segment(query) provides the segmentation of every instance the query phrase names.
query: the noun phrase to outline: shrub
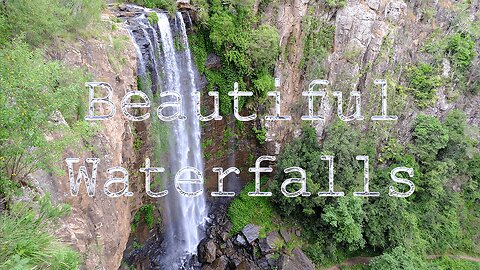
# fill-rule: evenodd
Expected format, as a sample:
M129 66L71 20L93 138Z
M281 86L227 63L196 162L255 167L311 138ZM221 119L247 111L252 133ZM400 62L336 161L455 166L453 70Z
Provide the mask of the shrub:
M300 67L305 70L305 75L307 79L315 79L324 77L327 72L327 68L325 64L328 54L332 51L335 32L335 26L330 23L319 18L314 13L314 9L310 8L307 16L305 16L302 22L302 27L306 30L306 34L303 40L303 52Z
M85 90L83 82L87 80L85 74L80 70L68 68L55 61L45 61L40 51L31 51L26 43L16 39L12 44L0 51L0 88L6 91L0 91L0 120L2 127L0 131L0 140L2 144L0 151L0 167L3 171L5 176L17 181L22 181L25 176L39 168L52 172L58 172L58 168L52 165L52 161L59 160L65 148L72 143L91 136L93 131L85 121L77 121L84 116L78 113L85 111ZM47 140L45 135L60 134L59 138L55 140ZM61 124L62 115L70 126Z
M177 11L176 2L175 0L134 0L130 2L149 8L156 8L166 10L169 14L173 14Z
M338 8L343 7L347 4L347 0L325 0L326 5L329 7L334 8Z
M155 217L154 217L153 213L155 209L155 206L151 204L145 204L140 207L140 208L135 214L131 225L132 231L135 231L137 228L142 216L143 216L145 224L146 224L149 229L152 229L155 221Z
M252 59L257 70L263 70L261 69L271 70L275 64L275 62L278 56L280 48L280 43L279 39L280 39L277 29L269 25L261 25L251 33L250 41L248 47L248 53L250 58Z
M437 89L441 84L440 77L436 73L431 65L423 63L420 64L411 68L408 76L410 81L409 88L412 93L416 103L420 108L424 108L432 104L436 99L436 95Z
M270 74L266 72L263 72L258 75L258 78L253 81L254 87L254 92L256 96L262 99L266 98L269 91L274 91L275 89L275 83L274 79Z
M151 25L155 25L157 24L159 19L157 13L155 12L151 12L149 13L148 14L148 19Z
M407 270L426 269L426 264L424 260L418 255L411 252L402 247L396 247L391 251L383 254L383 255L376 257L371 261L369 265L371 270Z
M253 131L259 144L261 145L265 144L266 139L266 135L267 131L266 129L262 127L261 129L256 129L258 128L253 127Z
M456 33L449 38L447 48L446 50L450 60L453 64L460 72L464 72L470 67L475 56L475 42L472 37L468 34Z

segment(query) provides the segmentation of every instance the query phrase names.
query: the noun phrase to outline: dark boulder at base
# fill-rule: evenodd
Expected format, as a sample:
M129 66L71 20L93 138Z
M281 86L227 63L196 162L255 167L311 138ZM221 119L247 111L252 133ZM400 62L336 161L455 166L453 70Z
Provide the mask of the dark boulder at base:
M207 55L207 58L205 64L206 68L211 69L216 69L214 70L220 69L221 65L221 61L220 57L212 53L211 53Z
M250 261L244 260L234 269L237 270L261 270L258 266L254 265L256 264Z
M229 261L227 257L226 256L222 256L218 258L210 265L204 265L206 266L202 267L202 270L225 270L230 269L229 266Z
M205 238L199 243L199 244L197 248L198 250L198 260L203 263L211 263L215 261L216 255L216 245L213 239Z

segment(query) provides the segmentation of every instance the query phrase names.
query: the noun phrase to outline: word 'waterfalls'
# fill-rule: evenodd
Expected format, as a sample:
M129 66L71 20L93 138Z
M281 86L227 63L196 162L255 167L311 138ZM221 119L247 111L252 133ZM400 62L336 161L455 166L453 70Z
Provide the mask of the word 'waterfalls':
M89 109L85 120L105 120L113 117L116 111L116 107L112 100L113 91L110 84L102 82L88 82L84 85L89 88ZM306 98L308 103L308 114L301 117L302 120L311 121L321 121L325 119L325 109L329 107L328 102L329 98L327 94L326 88L329 84L329 80L313 80L309 85L308 91L302 92L302 96ZM176 91L162 91L159 96L163 101L156 110L156 114L159 119L163 121L186 120L186 116L183 114L182 101L182 95ZM138 116L132 112L132 109L142 108L146 108L150 109L151 105L150 99L148 95L141 91L130 91L122 98L121 105L121 111L126 118L132 121L142 121L150 118L151 114L149 111L141 113L137 111ZM349 115L343 112L343 94L339 91L335 91L331 94L337 99L337 115L343 121L364 120L361 110L361 93L353 90L350 94L350 99L355 101L354 112ZM218 91L212 91L208 92L208 96L212 97L214 102L213 112L206 116L202 114L201 105L201 93L198 91L194 91L191 96L195 99L195 109L198 120L201 121L222 120L222 116L219 113L220 100ZM250 97L253 96L253 92L247 91L239 91L238 83L234 83L233 91L228 92L228 96L233 97L233 108L235 118L240 121L252 121L258 117L255 113L245 116L240 115L240 98ZM388 115L387 108L387 84L385 80L375 80L374 84L380 87L381 91L381 105L380 114L372 116L370 120L377 121L392 121L397 120L397 116L393 115ZM280 121L291 120L291 116L281 114L281 93L277 90L280 86L280 81L277 77L275 80L275 91L271 91L267 93L268 97L275 98L275 115L269 115L265 116L265 121ZM109 114L99 115L95 115L95 105L101 105L108 106ZM102 87L107 93L102 97L95 97L99 95L95 90ZM315 99L320 99L320 110L315 113ZM141 102L132 102L133 97Z
M70 189L72 196L77 196L82 182L85 183L87 194L92 198L95 194L97 175L97 170L100 159L96 158L88 158L84 161L92 166L89 174L85 165L79 166L77 175L75 177L74 165L80 161L78 158L66 158L70 183ZM174 177L174 187L181 195L192 198L199 196L204 192L203 188L204 180L202 172L198 169L193 167L184 167L177 171ZM104 184L104 193L109 197L134 196L129 189L129 172L123 167L113 167L106 170L108 177ZM281 185L281 193L287 197L308 197L312 195L307 189L307 173L305 169L300 167L291 167L284 169L284 174L292 174L292 178L286 179ZM415 176L412 168L402 167L397 167L390 171L390 179L397 185L388 186L388 195L395 197L408 197L413 194L415 187L414 183L408 179L402 178L401 172L411 177ZM261 162L272 162L276 161L276 156L261 156L255 161L255 166L247 170L255 175L255 190L248 192L248 196L272 196L272 192L261 191L260 173L271 173L274 170L270 167L261 167ZM145 182L145 190L148 196L158 198L168 195L168 190L153 191L151 185L153 174L158 173L165 173L165 167L151 167L150 159L146 158L144 167L138 170L144 174ZM217 190L210 193L214 197L230 197L235 196L235 192L224 190L224 181L229 174L240 174L240 170L234 166L225 170L220 167L215 167L211 170L217 173ZM325 185L327 191L320 191L316 196L329 197L336 197L345 196L344 192L334 190L334 156L327 155L319 157L328 163L328 181ZM357 161L363 163L363 190L354 192L352 196L367 197L380 197L380 192L370 190L369 179L369 157L360 155L355 157ZM198 186L197 190L183 188L185 184ZM321 182L319 178L312 181Z

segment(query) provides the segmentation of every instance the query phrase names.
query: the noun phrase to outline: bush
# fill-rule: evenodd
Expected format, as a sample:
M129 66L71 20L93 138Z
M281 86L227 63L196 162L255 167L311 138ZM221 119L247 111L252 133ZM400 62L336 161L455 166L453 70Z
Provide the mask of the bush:
M461 72L465 72L471 65L476 53L475 50L475 42L472 37L468 34L456 33L449 38L447 47L446 51L450 60L453 64L456 69Z
M431 65L423 63L416 66L411 68L409 74L409 82L410 80L409 88L412 93L416 103L420 108L424 108L429 106L436 100L436 96L437 88L441 86L441 82L440 78L436 73Z
M263 72L258 75L258 78L253 81L254 87L254 92L256 96L262 99L266 98L269 91L275 91L275 83L274 79L269 73Z
M31 206L26 203L20 203L13 205L10 212L0 214L0 269L51 269L55 270L74 269L78 269L79 263L79 257L77 253L54 237L55 226L59 217L69 213L70 209L67 205L53 206L48 195L39 200L38 208Z
M324 77L327 72L325 61L329 53L333 48L333 44L335 32L335 26L328 22L320 19L314 14L314 9L311 8L308 15L304 17L302 24L303 28L307 30L307 33L304 38L303 43L303 53L300 65L305 71L306 77L308 79L316 79Z
M274 66L279 53L280 47L280 38L277 29L269 25L261 25L251 33L250 41L248 47L248 51L249 57L253 60L255 68L259 71L262 70L272 70Z
M155 12L151 12L147 14L148 18L148 19L151 25L155 25L157 24L159 19L157 13Z
M87 80L85 74L80 70L67 68L58 62L52 61L45 61L40 51L32 51L26 43L20 40L15 41L0 51L0 89L4 89L0 93L0 120L1 124L0 137L2 144L0 151L0 167L3 171L5 176L17 181L22 181L25 176L39 168L52 172L59 172L56 167L52 166L52 162L60 159L64 149L68 146L92 135L92 130L86 122L77 120L84 117L78 112L83 113L86 109L84 82ZM47 140L46 136L55 134L60 137L55 140ZM62 116L70 126L61 124Z
M140 208L135 214L131 225L132 231L135 231L137 228L142 216L143 216L145 224L146 224L149 229L152 229L155 222L155 218L153 214L154 210L155 210L155 206L151 204L145 204L140 207Z
M266 144L265 143L266 139L266 135L267 131L266 128L256 129L258 128L253 127L253 131L255 134L257 140L260 145Z
M334 8L338 8L343 7L347 4L347 0L325 0L326 5L329 7Z
M325 207L321 219L327 224L332 227L333 237L338 244L344 244L351 251L363 248L365 245L365 241L363 238L363 222L366 217L362 207L363 202L361 198L348 196L350 197L339 197L336 204L330 204Z
M418 255L411 252L402 247L396 247L391 251L383 254L383 255L376 257L371 261L369 265L371 270L407 270L426 269L426 264L424 260Z
M173 14L177 11L176 2L175 0L134 0L130 2L149 8L156 8L166 10L169 14Z

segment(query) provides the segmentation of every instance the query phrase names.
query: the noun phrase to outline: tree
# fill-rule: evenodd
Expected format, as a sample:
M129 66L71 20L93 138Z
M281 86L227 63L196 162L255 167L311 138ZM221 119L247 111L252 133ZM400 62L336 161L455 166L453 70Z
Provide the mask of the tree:
M321 217L322 221L326 222L331 228L334 239L338 243L347 246L350 251L352 251L363 248L365 245L365 241L363 238L363 222L365 218L365 214L362 208L363 202L362 198L347 196L349 197L339 197L336 204L330 204L325 207L324 212Z
M424 269L426 268L426 264L420 256L416 254L409 251L402 247L395 247L392 251L384 253L383 255L376 257L371 261L369 265L372 270L409 270Z
M434 117L423 114L419 114L416 119L413 132L414 147L414 151L420 162L427 163L432 161L436 159L439 150L446 147L449 139L448 130L444 127L442 125L439 120Z
M263 24L253 31L251 35L250 40L248 47L248 53L250 57L254 61L256 70L263 70L261 69L271 70L273 67L280 51L280 38L277 29L269 25Z

